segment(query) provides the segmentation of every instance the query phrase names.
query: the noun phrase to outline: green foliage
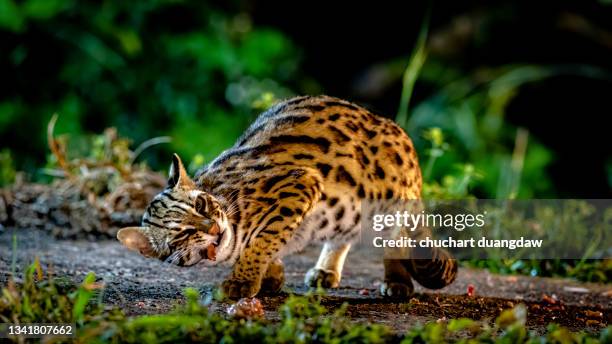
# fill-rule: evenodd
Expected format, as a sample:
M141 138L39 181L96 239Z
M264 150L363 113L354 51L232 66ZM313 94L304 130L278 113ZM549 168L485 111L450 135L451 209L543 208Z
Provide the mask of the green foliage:
M419 42L404 73L411 78L405 80L400 109L397 120L409 132L423 135L412 135L422 160L423 180L422 196L426 199L467 199L476 197L498 199L531 198L538 196L553 197L554 193L545 169L552 160L552 152L529 137L529 133L525 129L512 127L504 123L505 109L522 85L549 77L561 72L557 69L534 66L519 66L487 71L483 74L461 77L459 71L445 70L434 62L423 65L422 61L414 62L416 54L425 58L424 46ZM608 283L612 278L612 265L609 260L570 260L552 259L544 260L497 257L493 250L489 260L467 260L464 265L481 268L486 268L493 272L509 274L517 273L535 276L555 276L575 278L584 281ZM549 233L547 240L564 240L569 237L592 240L589 236L580 233L590 233L583 204L578 204L577 208L564 211L566 221L572 221L574 225L564 226L573 233ZM420 71L425 82L437 84L443 89L418 105L407 120L407 102L410 98L416 78ZM558 228L552 224L559 220L554 213L541 208L539 212L544 228ZM575 240L575 245L590 246Z
M459 169L468 162L478 176L471 185L470 193L482 198L510 198L553 197L554 193L546 168L552 161L553 156L550 150L542 145L524 129L513 127L504 121L506 107L522 85L549 77L555 73L545 67L531 66L521 66L501 68L462 77L455 76L455 81L438 77L442 73L448 73L442 67L432 62L423 67L422 78L424 82L432 83L440 90L418 104L404 126L414 139L418 151L426 151L432 141L428 132L435 128L443 133L445 149L434 158L436 164L426 165L426 181L432 185L448 183L444 181L449 172ZM432 159L431 151L427 156Z
M0 298L0 322L7 323L81 323L94 320L102 314L103 309L101 305L90 302L96 289L102 287L95 282L95 276L91 272L78 288L69 282L44 276L43 270L37 259L24 273L23 282L18 286L14 280L9 280L8 284L3 288ZM105 319L115 319L119 312L114 310L104 314Z
M500 215L502 220L499 225L493 226L491 233L494 238L507 239L515 233L524 233L527 225L530 238L544 240L549 244L563 252L572 252L583 255L577 259L520 259L529 257L529 252L516 251L510 255L503 253L496 249L487 250L487 260L471 260L464 262L469 266L481 268L486 268L495 273L514 274L524 274L534 276L545 276L568 277L584 281L608 283L612 280L612 261L607 258L605 241L609 227L611 215L609 210L583 200L566 200L560 203L555 202L533 201L530 206L523 208L519 206L504 209L491 209L487 212L492 216Z
M610 326L597 337L583 332L572 332L565 328L553 324L548 326L547 332L542 335L538 335L526 329L527 311L524 305L519 305L514 308L503 311L495 321L494 326L479 323L469 319L454 319L432 323L428 323L423 326L416 327L409 331L401 342L402 344L419 343L446 343L450 342L463 343L497 343L501 344L510 343L607 343L610 337ZM449 340L457 337L469 337L460 339Z
M166 314L125 317L118 309L106 309L100 304L91 301L100 285L96 283L93 273L88 274L81 285L77 287L68 283L62 284L50 277L44 278L41 266L37 261L25 271L23 284L17 285L13 280L3 289L0 299L0 318L2 322L23 323L34 322L77 323L77 341L89 343L174 343L178 342L233 343L249 342L258 343L382 343L390 341L400 341L404 343L443 343L451 341L466 343L606 343L610 338L610 327L602 331L599 337L584 333L574 333L562 327L551 325L545 335L538 335L525 328L527 312L523 305L504 311L496 320L494 326L468 319L452 319L448 321L434 322L412 328L403 336L398 338L386 326L373 324L368 325L352 323L345 315L346 304L331 313L323 306L319 295L291 296L279 307L280 321L270 322L263 320L228 319L216 313L211 313L201 301L199 293L192 289L185 289L185 302Z
M534 276L557 277L571 278L582 281L589 282L609 283L612 279L612 260L608 259L598 260L594 259L590 260L572 260L550 259L543 260L537 259L489 259L485 260L471 260L463 262L465 266L487 269L493 273L508 274L517 274Z
M340 343L358 341L356 342L382 343L391 336L390 330L382 325L370 324L357 325L353 324L344 316L346 311L346 303L329 315L325 307L321 305L319 295L314 294L303 297L291 295L279 309L281 321L277 331L277 342L286 343L309 343L313 342L328 343Z
M555 196L546 171L553 158L551 151L529 136L529 131L511 126L504 119L507 107L523 85L541 80L568 71L547 67L530 65L520 66L508 66L496 69L475 70L473 74L464 75L459 71L430 60L426 62L427 54L425 46L428 25L425 21L405 72L401 99L396 121L411 135L419 152L425 152L426 162L423 166L424 187L423 194L425 198L455 199L476 196L483 198L515 198L550 197ZM420 76L420 81L438 89L415 106L412 113L408 114L408 106L416 81Z
M475 259L464 261L463 265L479 268L485 268L494 273L511 274L522 274L534 276L546 276L567 277L584 281L608 283L612 278L612 261L608 259L599 260L595 259L586 259L593 252L585 253L585 259L578 260L560 259L519 259L521 253L517 253L518 258L509 258L498 250L491 249L486 260ZM425 131L423 137L430 147L425 150L423 173L424 182L422 195L426 199L437 200L474 198L471 189L482 180L483 174L470 163L457 163L451 168L438 180L430 177L437 163L445 158L451 149L442 130L436 126ZM602 236L606 233L607 228L593 228L589 220L594 211L591 205L581 201L565 201L566 208L561 210L543 206L536 208L538 223L542 230L535 232L532 238L541 238L549 242L557 241L557 247L572 246L573 252L581 251L585 247L590 247L593 239L592 234L597 233ZM522 216L506 216L502 218L516 219L514 223L503 223L504 232L514 232L508 226L523 226L525 222ZM511 183L510 189L515 190L518 182L515 178ZM495 237L502 238L504 233L498 232ZM560 227L571 232L559 232ZM568 242L566 238L576 238ZM600 224L604 225L607 221L603 220ZM560 222L565 224L559 227ZM560 219L559 213L563 214Z
M170 150L178 152L188 161L199 152L208 160L230 146L254 116L254 108L260 109L274 99L291 95L285 84L291 84L297 75L298 56L296 48L282 33L271 29L254 27L249 16L243 13L229 14L205 2L164 0L139 2L112 1L80 3L72 0L28 1L0 0L0 50L7 53L0 59L0 72L11 85L10 91L0 95L0 134L10 145L19 166L38 166L45 149L45 125L53 113L59 113L57 131L79 137L90 131L113 126L136 142L170 133L175 141L169 146L160 147L164 152L148 152L147 158L156 167L167 168ZM223 7L231 11L232 4Z

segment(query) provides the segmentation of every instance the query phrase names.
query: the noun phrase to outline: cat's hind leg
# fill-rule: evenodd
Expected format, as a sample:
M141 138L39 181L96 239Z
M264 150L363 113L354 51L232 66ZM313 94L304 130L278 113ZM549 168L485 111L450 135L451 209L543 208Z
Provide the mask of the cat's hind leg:
M405 299L412 294L414 289L410 273L404 265L404 261L400 259L384 259L384 282L381 284L380 289L381 294L385 297L401 299Z
M305 284L310 287L337 288L341 280L344 263L351 246L351 243L341 244L337 244L330 242L325 242L316 265L307 272L305 276Z

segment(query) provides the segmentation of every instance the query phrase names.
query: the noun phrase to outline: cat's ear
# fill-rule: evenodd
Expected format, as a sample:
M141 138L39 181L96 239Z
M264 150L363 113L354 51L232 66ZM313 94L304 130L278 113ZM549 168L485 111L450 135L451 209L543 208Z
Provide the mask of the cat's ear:
M145 231L145 227L126 227L119 230L117 234L117 239L125 246L129 249L138 252L144 256L149 257L156 257L156 254L147 236L144 231Z
M192 186L192 182L187 173L181 160L179 156L175 153L173 156L172 163L169 171L168 188L173 188L177 186Z

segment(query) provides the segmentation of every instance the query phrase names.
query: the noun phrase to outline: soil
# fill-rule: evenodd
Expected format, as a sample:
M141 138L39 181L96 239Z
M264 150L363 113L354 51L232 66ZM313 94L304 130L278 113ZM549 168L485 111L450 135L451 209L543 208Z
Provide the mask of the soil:
M573 330L599 331L610 323L612 304L612 285L584 283L566 279L495 275L486 271L461 268L456 282L446 288L433 291L417 286L411 299L401 302L384 299L377 293L382 277L382 263L357 250L349 254L340 288L328 291L322 302L326 307L334 308L344 303L348 303L347 316L356 322L373 322L387 325L399 333L423 322L465 317L488 321L499 315L501 311L522 303L528 308L527 327L542 333L550 323L562 324ZM168 265L156 260L147 259L125 249L115 240L88 241L56 239L39 230L20 230L0 231L0 281L3 285L10 277L12 269L16 269L16 276L21 276L21 271L38 256L45 267L55 275L79 283L88 272L93 271L106 285L103 296L105 303L120 306L129 315L164 313L183 300L182 290L188 286L200 290L204 298L210 298L214 290L228 273L229 268L197 266L185 268ZM290 293L303 294L309 290L302 284L305 271L313 265L318 255L318 247L310 247L303 252L284 259L286 284L279 295L260 297L267 319L278 319L277 308ZM210 307L217 312L226 312L228 303L213 302ZM468 285L474 286L474 296L467 296ZM17 250L13 250L13 234L15 234Z

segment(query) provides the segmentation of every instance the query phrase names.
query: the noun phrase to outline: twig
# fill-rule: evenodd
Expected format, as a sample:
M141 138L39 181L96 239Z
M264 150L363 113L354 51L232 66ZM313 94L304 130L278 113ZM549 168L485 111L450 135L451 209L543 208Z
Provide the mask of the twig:
M159 144L166 143L170 143L171 141L171 137L167 136L161 136L159 137L155 137L147 140L143 142L135 149L129 162L129 165L132 165L138 156L145 150L152 146Z
M65 153L59 142L53 137L54 128L58 118L58 114L56 112L51 118L48 124L47 129L47 135L48 145L52 153L56 158L57 162L61 169L65 171L66 175L70 176L71 174L69 167L66 161Z

